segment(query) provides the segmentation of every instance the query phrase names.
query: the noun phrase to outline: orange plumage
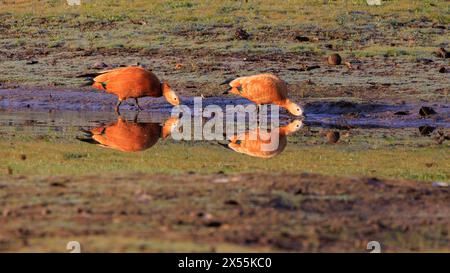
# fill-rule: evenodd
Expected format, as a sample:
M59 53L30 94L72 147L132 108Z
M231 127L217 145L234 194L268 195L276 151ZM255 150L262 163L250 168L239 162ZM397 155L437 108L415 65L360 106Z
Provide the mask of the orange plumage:
M259 74L251 76L237 78L229 82L230 89L224 93L227 94L228 92L239 95L252 101L258 105L267 104L276 104L288 110L292 114L298 116L303 114L302 108L298 105L290 101L287 96L288 93L287 84L278 77L272 74Z
M134 98L138 107L141 109L137 99L143 97L157 97L164 96L168 102L174 105L180 104L180 100L177 95L173 92L168 84L159 80L152 72L140 67L126 67L103 71L99 73L94 73L95 77L92 86L98 89L103 90L109 93L114 94L118 97L118 102L116 106L116 111L118 112L121 102L130 98Z
M258 128L254 130L245 132L246 133L231 137L228 147L234 151L256 157L265 158L271 158L281 153L285 148L287 144L287 136L299 130L302 126L302 122L298 120L294 120L294 121L285 126L280 127L270 131Z
M164 139L170 135L172 130L177 126L179 119L172 117L170 118L162 125L158 123L146 123L128 122L119 117L117 122L115 122L105 127L99 127L83 132L87 134L86 138L78 138L79 140L109 148L127 152L135 152L145 150L150 148L157 143L159 137Z

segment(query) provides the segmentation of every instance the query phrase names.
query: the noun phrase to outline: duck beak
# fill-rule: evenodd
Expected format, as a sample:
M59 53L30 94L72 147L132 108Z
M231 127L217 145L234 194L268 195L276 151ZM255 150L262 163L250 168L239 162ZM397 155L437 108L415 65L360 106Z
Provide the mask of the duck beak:
M225 94L223 95L229 94L229 93L232 88L231 87L222 93Z

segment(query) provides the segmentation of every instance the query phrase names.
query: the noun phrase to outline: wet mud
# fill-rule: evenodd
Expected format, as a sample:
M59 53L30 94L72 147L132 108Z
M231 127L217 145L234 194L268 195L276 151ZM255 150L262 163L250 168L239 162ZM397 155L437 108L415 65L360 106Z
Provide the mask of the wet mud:
M329 100L299 99L300 103L304 106L306 115L305 124L324 127L338 127L387 128L402 128L427 126L450 128L450 105L444 102L421 103L391 102L375 101L377 102L365 101L356 102L345 100ZM35 110L59 110L103 112L113 111L117 97L107 93L82 90L63 90L59 89L53 90L45 89L41 90L29 89L0 89L0 108L9 111L24 109ZM162 98L142 98L140 104L143 108L143 113L150 113L154 115L170 113L173 107ZM225 109L225 105L247 105L251 103L247 99L227 97L209 97L202 99L202 106L217 105ZM123 111L135 112L138 107L130 100L122 106ZM422 116L419 111L423 106L432 108L436 113L427 116ZM182 97L183 104L193 109L194 101L193 97ZM282 109L281 118L287 120L294 118Z

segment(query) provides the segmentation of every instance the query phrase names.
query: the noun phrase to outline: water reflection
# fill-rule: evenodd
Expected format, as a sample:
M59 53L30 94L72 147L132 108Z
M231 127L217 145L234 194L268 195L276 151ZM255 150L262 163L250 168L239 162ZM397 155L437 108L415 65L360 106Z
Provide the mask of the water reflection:
M171 117L162 124L160 123L143 123L137 122L137 117L132 121L127 121L119 116L117 122L112 123L107 126L97 127L90 130L81 130L85 135L82 137L77 137L78 140L89 143L98 145L102 147L109 148L125 152L136 152L145 150L150 148L157 143L159 138L165 139L171 134L172 130L176 128L179 120L177 117Z
M90 129L81 129L84 135L75 137L80 141L125 152L133 152L142 151L150 148L156 144L160 138L165 139L175 132L180 133L184 131L186 124L181 123L181 117L171 117L167 119L162 123L148 122L138 122L137 116L131 121L125 119L119 115L117 121L105 126L101 126ZM223 144L225 133L220 140L212 140L205 137L205 131L199 138L177 139L174 134L172 137L175 142L186 141L206 142L211 141L219 144L231 150L244 154L256 157L265 158L271 158L283 152L287 145L287 136L299 130L303 125L302 120L295 120L285 125L270 129L249 125L248 128L236 133L229 138L229 143ZM240 127L238 122L234 121L233 126ZM204 129L205 123L200 124L200 130Z
M283 152L287 144L287 136L299 130L303 125L302 121L298 120L294 120L288 124L271 130L263 130L259 128L247 131L241 134L231 137L229 144L222 144L223 146L236 152L245 154L250 156L262 158L271 158L278 155Z

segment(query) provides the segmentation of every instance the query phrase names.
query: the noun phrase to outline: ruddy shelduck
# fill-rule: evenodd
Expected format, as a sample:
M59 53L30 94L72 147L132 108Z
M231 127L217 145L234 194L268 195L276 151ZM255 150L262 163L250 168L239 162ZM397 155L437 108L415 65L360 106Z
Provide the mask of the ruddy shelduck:
M302 121L298 120L294 120L287 125L279 127L273 130L263 130L259 127L253 130L237 135L231 137L227 145L222 145L236 152L246 154L254 157L265 158L271 158L283 152L287 144L287 136L299 130L303 125Z
M275 104L286 109L288 111L295 116L299 116L303 115L303 111L302 107L288 99L287 94L288 93L287 84L277 76L272 74L260 74L252 76L240 77L233 80L228 80L221 84L229 84L230 87L224 94L232 93L233 94L239 95L257 104L259 111L259 106L265 104Z
M178 117L171 117L162 125L158 123L142 123L127 121L119 116L117 121L107 126L94 128L90 130L82 130L85 134L84 138L77 137L78 140L89 143L125 152L133 152L142 151L150 148L157 143L159 138L166 139L178 125L179 119Z
M139 110L142 110L138 102L138 98L145 97L159 97L164 96L169 103L173 105L180 105L180 99L172 89L167 82L161 82L152 72L137 66L132 66L103 71L102 72L85 74L78 76L81 77L94 76L92 84L93 87L114 94L118 97L118 101L116 105L116 112L119 112L119 110L121 103L129 98L134 98L137 106Z

